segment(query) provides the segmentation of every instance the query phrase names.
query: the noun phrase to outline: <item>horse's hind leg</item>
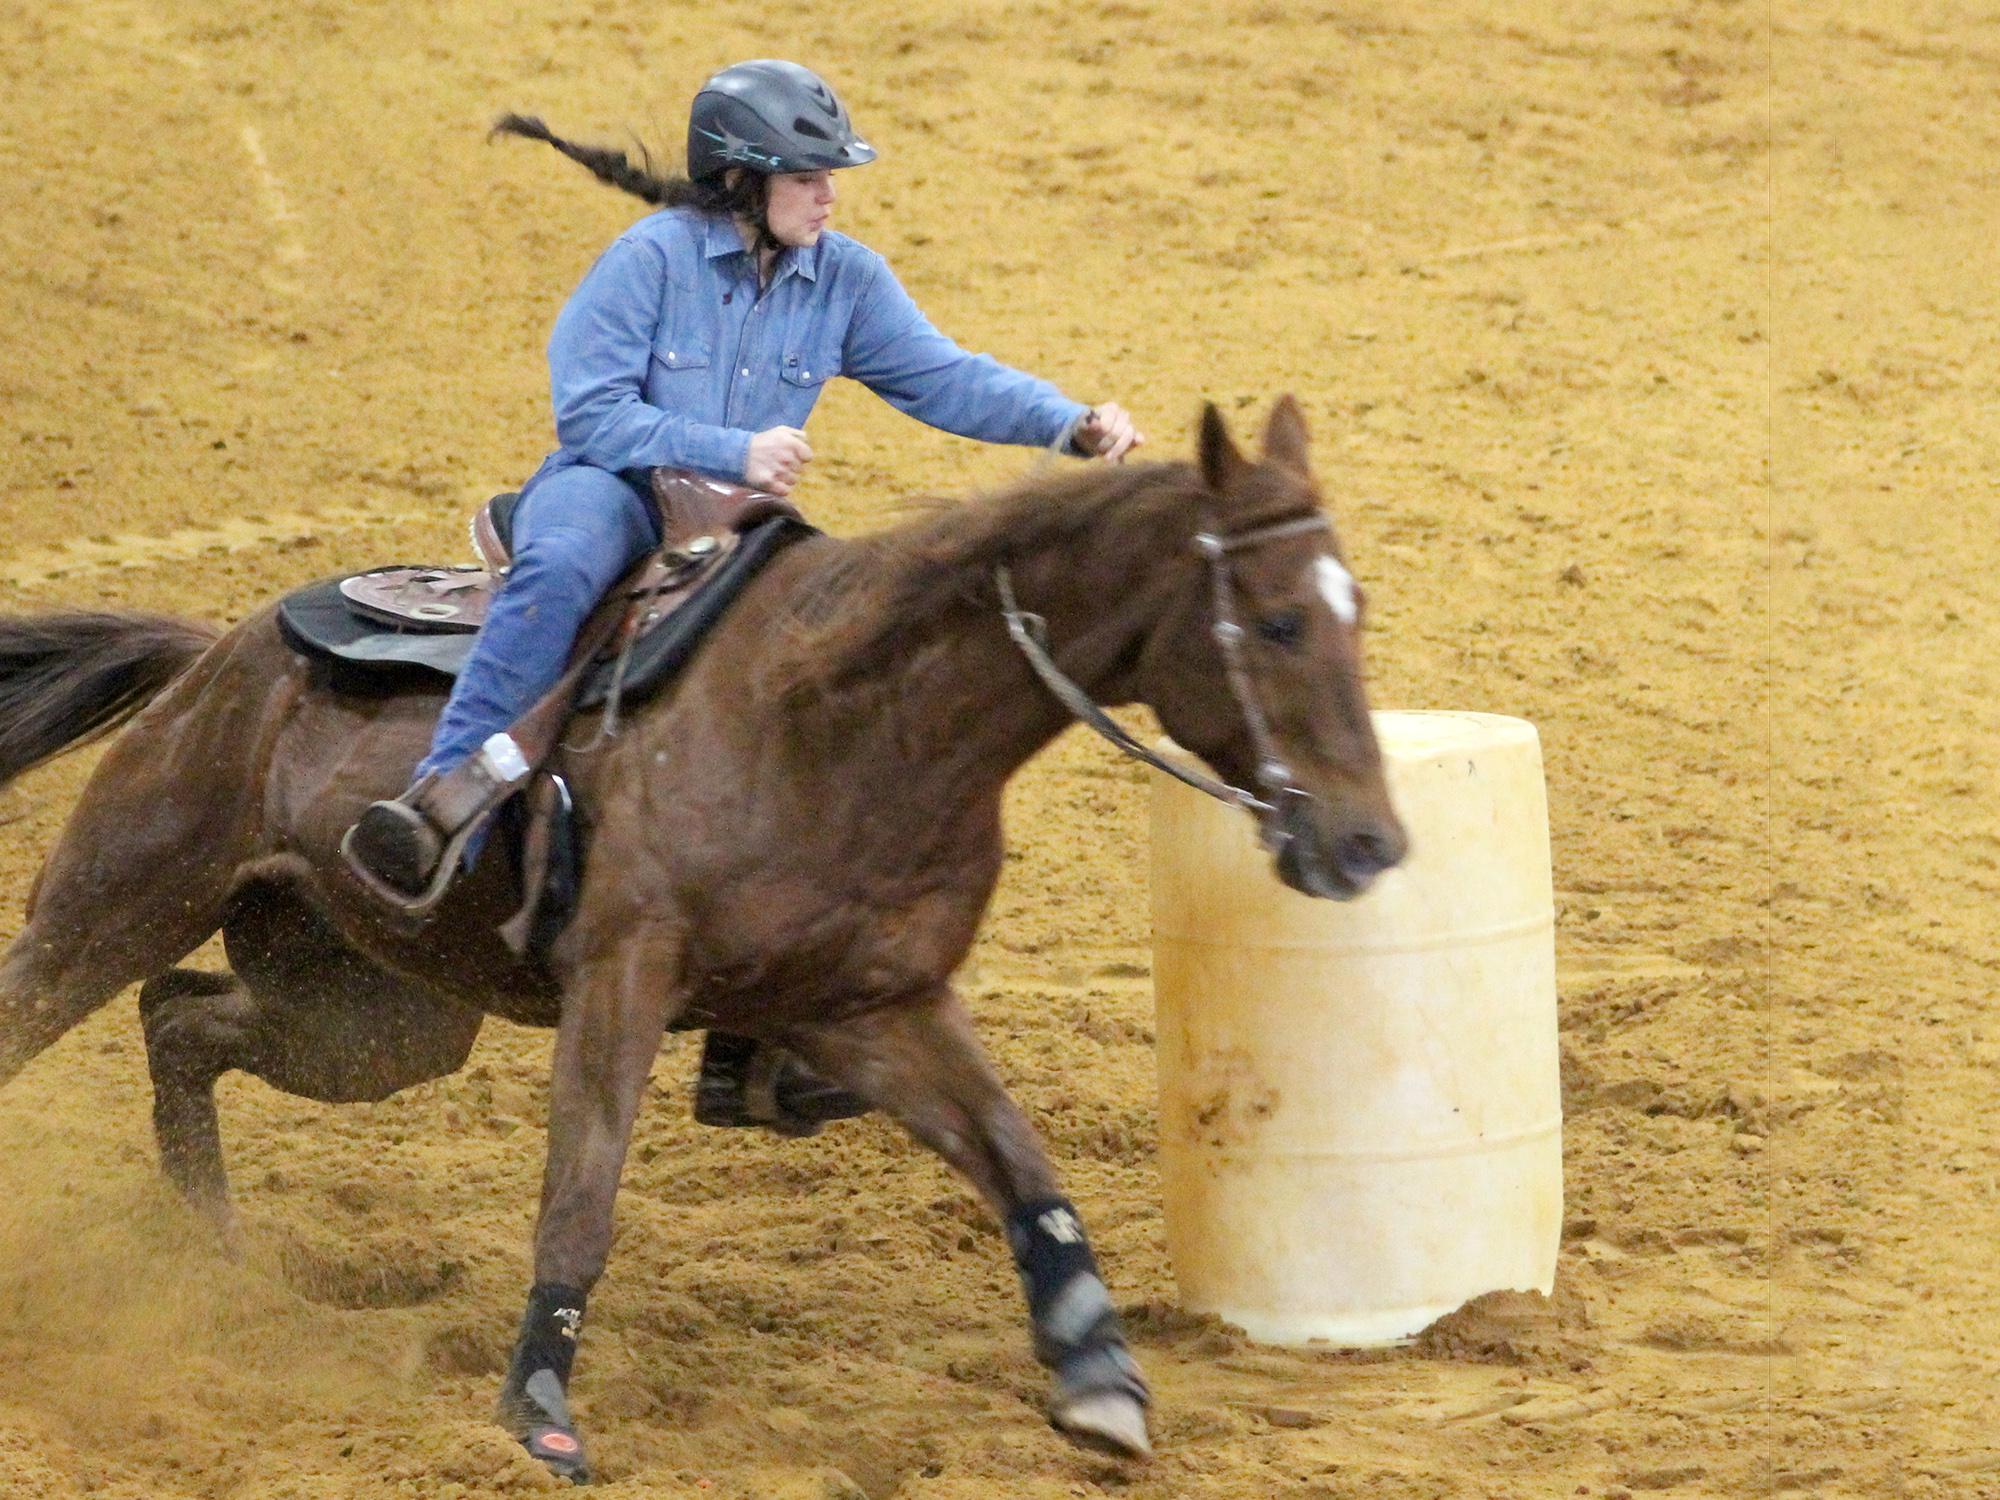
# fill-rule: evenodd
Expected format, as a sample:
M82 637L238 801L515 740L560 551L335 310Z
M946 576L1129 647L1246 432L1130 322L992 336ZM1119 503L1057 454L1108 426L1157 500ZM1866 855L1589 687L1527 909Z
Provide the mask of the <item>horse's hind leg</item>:
M189 1203L211 1222L233 1254L237 1231L221 1153L214 1084L246 1045L258 1019L256 1002L232 975L177 968L151 979L140 990L139 1005L154 1093L154 1127L162 1168Z
M207 714L203 686L216 671L199 665L172 686L106 751L36 879L25 929L0 960L0 1086L9 1081L32 1059L126 987L161 973L207 939L222 922L240 866L253 852L257 791L248 753L265 701L245 682L242 704Z
M9 1081L33 1059L129 985L161 971L206 939L220 921L220 900L204 911L197 891L185 899L155 901L166 913L162 920L137 919L115 892L100 904L45 899L37 905L26 929L0 959L0 1086ZM156 877L164 885L171 877L163 871Z
M81 805L38 876L26 929L0 959L0 1086L12 1079L26 1064L129 985L162 972L209 937L221 923L235 863L214 857L186 812L130 806L116 795ZM135 827L159 838L135 836Z
M1142 1457L1151 1452L1145 1410L1149 1399L1074 1207L1064 1197L1031 1123L1009 1097L972 1031L969 1017L956 995L946 990L928 1000L793 1032L785 1040L821 1072L891 1112L916 1136L972 1181L1002 1218L1029 1305L1036 1356L1055 1373L1050 1421L1076 1442L1124 1456Z
M213 1092L216 1081L232 1068L247 1071L284 1092L325 1102L377 1101L411 1085L453 1072L465 1061L483 1019L479 1012L436 996L378 968L346 945L332 927L298 899L272 886L247 891L223 931L235 976L175 968L142 988L140 1005L155 1096L154 1117L162 1167L191 1204L213 1222L228 1244L235 1233Z

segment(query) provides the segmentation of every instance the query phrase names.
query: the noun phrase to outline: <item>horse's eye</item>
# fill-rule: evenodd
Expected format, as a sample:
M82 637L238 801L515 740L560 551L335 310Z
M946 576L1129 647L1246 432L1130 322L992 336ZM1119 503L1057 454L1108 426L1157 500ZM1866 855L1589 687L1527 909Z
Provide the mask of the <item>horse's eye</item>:
M1303 641L1306 622L1304 609L1290 608L1259 620L1256 628L1259 635L1265 640L1287 650L1296 650Z

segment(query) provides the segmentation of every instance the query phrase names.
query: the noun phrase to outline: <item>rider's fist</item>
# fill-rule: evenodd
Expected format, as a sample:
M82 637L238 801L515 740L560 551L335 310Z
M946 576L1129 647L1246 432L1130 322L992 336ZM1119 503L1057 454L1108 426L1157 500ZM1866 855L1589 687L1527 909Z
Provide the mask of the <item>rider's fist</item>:
M1145 440L1128 413L1116 403L1107 402L1093 408L1076 426L1071 441L1077 452L1086 457L1099 457L1110 463L1120 463L1130 450L1142 445Z
M803 431L792 427L775 427L753 435L745 468L745 482L752 487L782 496L787 496L813 455Z

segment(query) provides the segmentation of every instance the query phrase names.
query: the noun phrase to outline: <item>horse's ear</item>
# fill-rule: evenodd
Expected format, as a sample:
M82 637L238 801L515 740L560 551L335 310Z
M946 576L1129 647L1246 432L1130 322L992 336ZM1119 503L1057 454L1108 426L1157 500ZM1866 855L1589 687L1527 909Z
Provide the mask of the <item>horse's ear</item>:
M1284 465L1303 475L1310 472L1308 454L1309 436L1301 407L1293 395L1287 393L1279 398L1271 411L1263 437L1263 456L1265 460Z
M1211 402L1205 404L1201 421L1198 451L1201 472L1208 487L1220 497L1234 490L1251 466L1236 446L1217 407Z

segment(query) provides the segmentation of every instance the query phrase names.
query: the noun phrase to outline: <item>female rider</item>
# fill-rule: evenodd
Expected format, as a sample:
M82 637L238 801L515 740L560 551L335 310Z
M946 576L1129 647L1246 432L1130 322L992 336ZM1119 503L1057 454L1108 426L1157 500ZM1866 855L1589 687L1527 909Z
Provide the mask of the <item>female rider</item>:
M349 857L384 884L414 896L432 885L445 847L513 792L523 767L505 731L556 682L583 621L609 587L661 539L648 479L654 467L686 468L785 496L813 457L803 427L827 377L845 373L925 423L965 436L1119 460L1144 440L1118 404L1086 408L1047 383L959 347L929 324L878 254L827 227L835 194L832 172L875 159L830 88L807 68L766 59L731 66L706 81L690 109L686 179L659 180L615 151L572 145L535 121L509 115L499 129L547 141L609 182L663 207L630 227L597 261L560 314L548 349L559 446L524 487L513 521L514 562L451 694L410 790L366 810L344 845Z

